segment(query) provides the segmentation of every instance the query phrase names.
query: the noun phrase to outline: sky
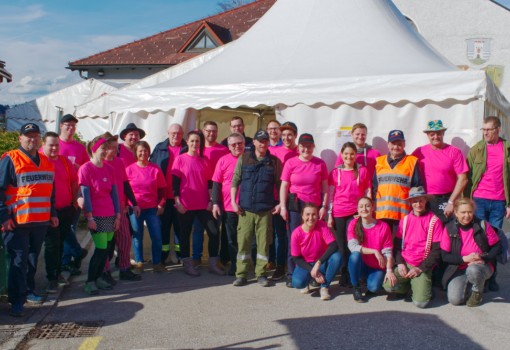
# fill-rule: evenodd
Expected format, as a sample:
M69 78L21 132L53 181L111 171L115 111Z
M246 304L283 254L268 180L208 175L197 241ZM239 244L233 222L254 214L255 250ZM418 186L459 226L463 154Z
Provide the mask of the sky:
M78 72L72 72L66 68L68 63L110 49L220 12L219 0L50 0L43 1L14 0L0 2L0 60L6 61L6 68L13 76L12 83L0 83L0 104L13 105L23 103L82 81Z
M113 48L220 12L219 0L51 0L42 1L13 0L0 2L0 60L6 61L6 68L13 76L13 83L0 83L0 104L13 105L20 104L72 85L81 81L78 73L65 69L68 63ZM510 8L510 0L498 0L498 2Z

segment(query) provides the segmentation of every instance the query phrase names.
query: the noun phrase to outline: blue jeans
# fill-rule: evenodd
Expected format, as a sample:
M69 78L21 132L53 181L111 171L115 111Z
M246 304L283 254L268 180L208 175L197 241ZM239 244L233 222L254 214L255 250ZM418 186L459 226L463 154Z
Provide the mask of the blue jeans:
M350 274L351 282L354 287L359 287L359 280L363 277L367 279L367 289L372 292L376 292L381 289L384 279L385 275L385 271L380 269L376 269L369 267L363 262L362 255L360 252L351 252L349 259L348 265L348 269Z
M161 263L162 244L161 225L160 219L157 215L157 208L152 208L148 209L142 209L139 217L137 218L134 213L130 215L130 221L134 231L132 243L136 263L137 262L143 262L143 247L144 221L146 222L152 243L152 261L154 265Z
M77 208L75 213L69 233L64 241L62 261L62 265L67 265L71 264L72 258L79 259L81 260L82 251L81 250L81 246L76 237L76 230L77 226L81 213L81 209Z
M330 284L333 280L338 272L342 261L342 258L339 252L335 252L329 257L327 261L320 265L319 271L324 275L325 279L325 283L321 284L321 288L322 287L328 288ZM310 272L297 265L296 265L293 272L292 277L292 285L294 288L301 289L305 288L308 284L311 278ZM316 262L310 263L311 267Z
M494 200L479 198L474 197L475 207L475 215L478 219L487 221L493 226L502 230L503 220L506 214L506 205L505 201Z
M199 217L195 217L193 224L192 241L192 258L195 260L200 260L202 256L203 252L204 234L205 229L198 218Z

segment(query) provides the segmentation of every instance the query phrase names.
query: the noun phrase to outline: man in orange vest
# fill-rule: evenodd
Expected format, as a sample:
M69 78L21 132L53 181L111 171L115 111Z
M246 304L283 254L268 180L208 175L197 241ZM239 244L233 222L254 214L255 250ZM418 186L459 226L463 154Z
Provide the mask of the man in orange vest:
M34 278L37 267L38 256L49 225L53 227L58 226L58 220L54 202L54 167L47 157L38 153L38 149L40 145L40 129L35 123L28 123L21 126L19 139L20 145L18 149L7 152L0 158L0 220L2 224L3 238L4 243L10 256L10 266L8 280L8 297L11 304L10 315L17 317L23 316L23 306L25 302L39 304L43 302L43 298L35 293L35 283Z
M375 170L372 187L372 193L376 202L376 219L382 219L390 225L394 237L399 222L410 210L409 204L406 200L412 187L422 186L422 180L417 163L418 159L414 156L405 154L405 140L404 133L400 130L391 130L388 136L388 147L389 151L388 155L378 157Z

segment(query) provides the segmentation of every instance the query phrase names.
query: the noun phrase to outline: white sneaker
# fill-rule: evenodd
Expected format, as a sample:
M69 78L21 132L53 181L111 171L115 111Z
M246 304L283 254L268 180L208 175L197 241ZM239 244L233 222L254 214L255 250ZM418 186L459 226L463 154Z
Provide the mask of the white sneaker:
M310 292L310 290L308 284L305 288L301 289L300 288L300 293L304 295L307 294L311 293Z
M331 299L331 295L329 293L329 288L323 287L321 287L320 292L320 296L321 300L326 301Z

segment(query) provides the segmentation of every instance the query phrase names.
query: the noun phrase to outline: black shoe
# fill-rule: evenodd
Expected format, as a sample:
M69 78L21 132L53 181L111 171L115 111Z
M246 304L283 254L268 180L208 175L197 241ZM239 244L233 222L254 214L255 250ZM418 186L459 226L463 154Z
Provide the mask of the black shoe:
M319 282L318 284L316 280L312 278L310 281L310 286L314 288L316 288L320 286Z
M105 271L104 273L103 271L102 277L103 279L113 286L115 286L117 283L118 282L114 279L109 271Z
M370 291L367 291L365 294L365 299L368 300L371 298L378 296L378 294L374 292Z
M293 288L292 281L292 276L287 276L286 281L286 287L291 288Z
M122 280L135 281L139 281L142 279L141 275L133 273L131 270L126 270L124 271L120 271L119 274L119 279Z
M61 269L62 271L66 271L70 272L71 277L72 276L77 276L82 274L81 270L80 270L75 267L71 265L62 265Z
M278 265L275 270L271 278L273 281L277 281L282 279L285 275L285 267L283 266Z
M389 293L386 298L387 301L395 301L402 300L406 298L406 294L393 293Z
M366 301L363 296L362 292L361 287L354 287L353 296L354 300L359 303L365 303Z
M240 277L238 278L233 282L233 286L234 286L238 287L247 285L247 279L245 278Z
M257 282L260 286L264 287L268 287L271 286L271 283L266 276L261 276L257 278Z

